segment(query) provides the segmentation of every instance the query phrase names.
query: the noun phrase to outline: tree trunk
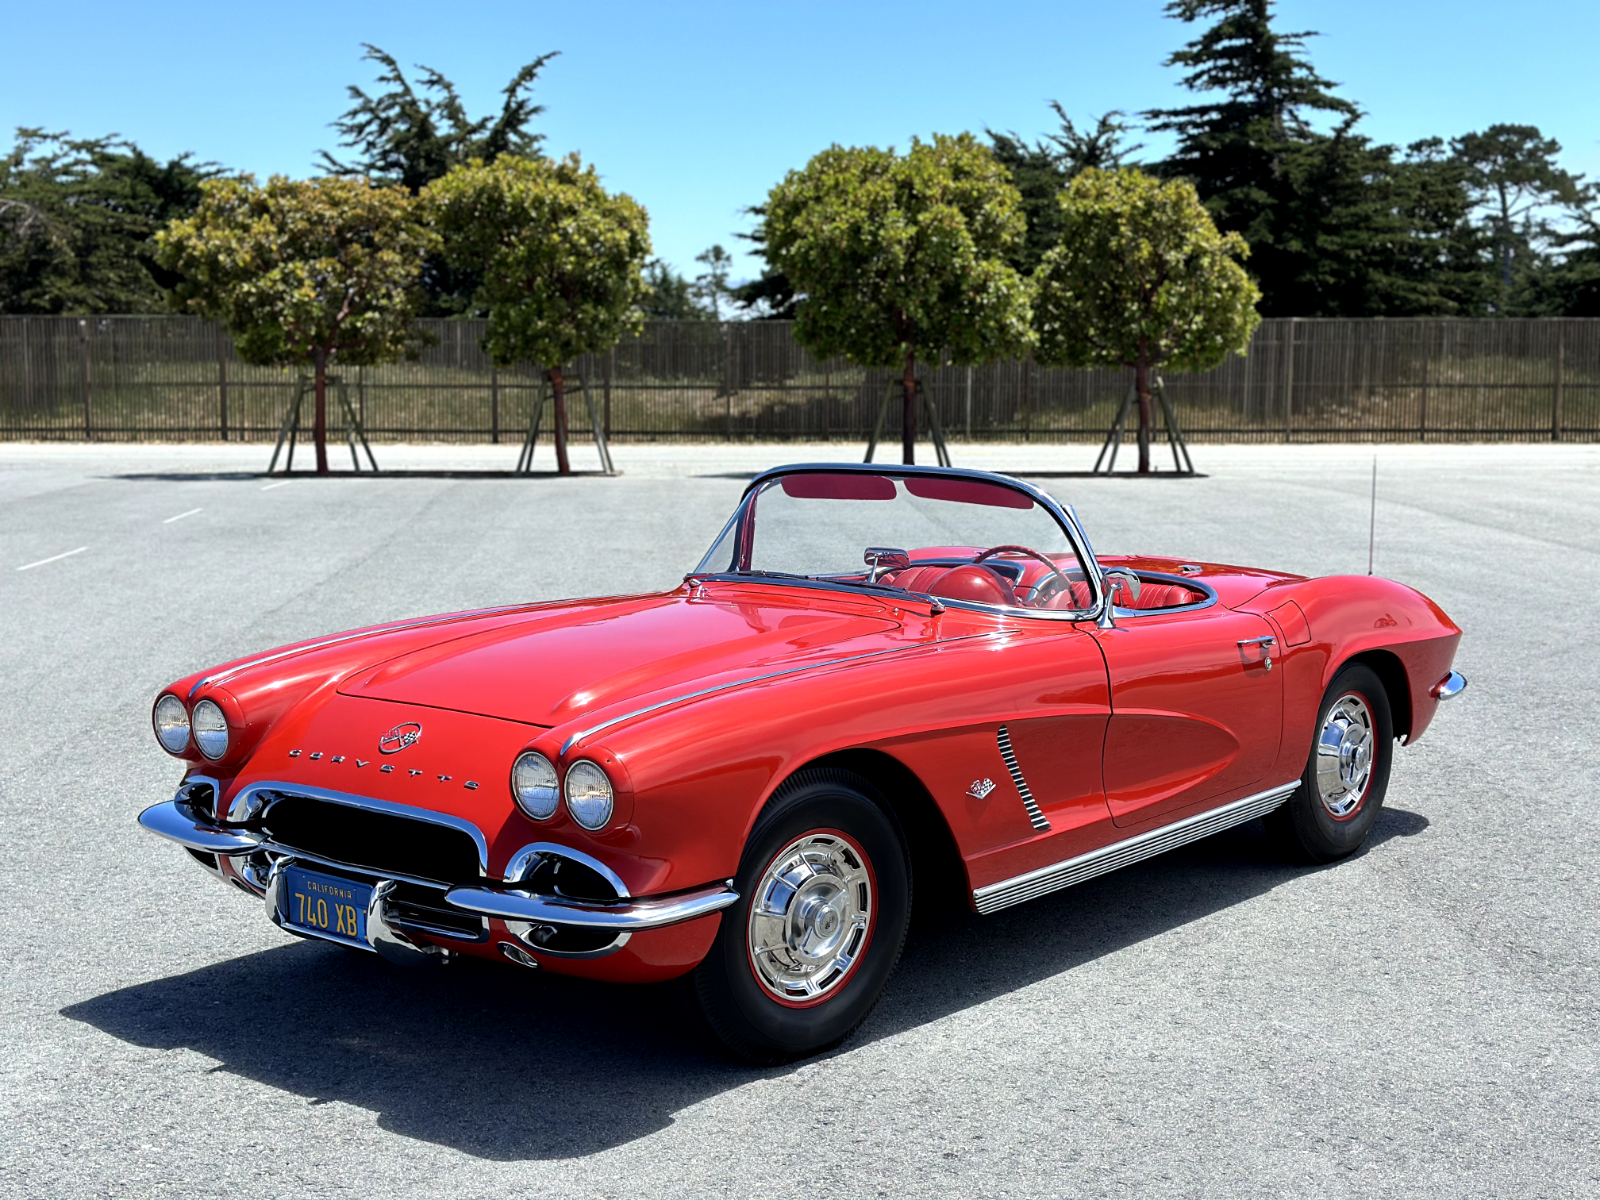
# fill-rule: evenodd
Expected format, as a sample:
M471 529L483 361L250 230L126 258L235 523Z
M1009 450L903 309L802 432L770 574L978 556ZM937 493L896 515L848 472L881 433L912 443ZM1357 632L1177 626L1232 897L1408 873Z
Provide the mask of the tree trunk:
M904 465L915 465L916 417L916 408L915 351L913 347L907 351L902 383L903 396L902 448Z
M326 443L326 384L327 350L319 347L314 352L314 436L316 471L320 476L329 473Z
M548 375L552 385L554 398L554 439L558 472L563 475L570 474L567 440L568 428L565 398L564 379L560 365L549 368Z
M1149 365L1141 355L1135 366L1135 387L1138 405L1138 473L1147 474L1151 471L1150 448L1152 417L1149 377Z

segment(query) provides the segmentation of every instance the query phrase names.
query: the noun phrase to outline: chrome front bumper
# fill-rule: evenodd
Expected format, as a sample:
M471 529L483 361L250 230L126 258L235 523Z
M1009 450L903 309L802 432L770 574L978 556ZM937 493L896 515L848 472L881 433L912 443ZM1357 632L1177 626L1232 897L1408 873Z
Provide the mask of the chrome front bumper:
M371 868L322 858L276 843L256 831L217 824L179 799L153 805L139 816L141 827L200 854L232 859L264 855L267 867L247 865L238 872L250 890L265 898L271 918L283 928L277 885L283 866L292 861L331 866L374 881L373 899L368 911L368 948L396 961L445 960L450 954L441 947L415 942L403 928L387 919L385 904L397 881L440 889L443 903L465 915L498 918L518 926L552 926L613 933L617 939L608 949L620 948L631 934L671 926L720 911L739 900L729 881L662 896L626 897L602 904L519 889L513 881L487 886L458 886L406 876L387 877ZM529 849L559 852L560 848L542 843ZM529 862L528 854L518 854L512 863ZM573 851L572 858L588 858Z

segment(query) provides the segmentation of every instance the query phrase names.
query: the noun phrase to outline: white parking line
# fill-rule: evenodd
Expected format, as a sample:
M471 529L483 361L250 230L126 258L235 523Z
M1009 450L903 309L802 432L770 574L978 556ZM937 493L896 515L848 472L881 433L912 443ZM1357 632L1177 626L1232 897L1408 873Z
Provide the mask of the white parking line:
M166 519L161 523L172 523L203 511L201 508L196 508Z
M264 491L284 486L286 486L289 481L286 480L263 486L260 490Z
M70 557L85 551L89 548L85 546L25 565L17 567L17 571L25 571Z

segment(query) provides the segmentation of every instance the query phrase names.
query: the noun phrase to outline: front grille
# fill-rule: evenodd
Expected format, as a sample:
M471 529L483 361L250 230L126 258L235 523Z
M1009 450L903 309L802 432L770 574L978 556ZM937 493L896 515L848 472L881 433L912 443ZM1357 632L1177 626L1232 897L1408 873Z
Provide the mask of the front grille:
M471 836L461 829L391 814L381 813L303 796L285 795L270 805L261 820L262 829L273 842L290 849L384 875L403 875L450 884L469 884L481 878L477 845Z

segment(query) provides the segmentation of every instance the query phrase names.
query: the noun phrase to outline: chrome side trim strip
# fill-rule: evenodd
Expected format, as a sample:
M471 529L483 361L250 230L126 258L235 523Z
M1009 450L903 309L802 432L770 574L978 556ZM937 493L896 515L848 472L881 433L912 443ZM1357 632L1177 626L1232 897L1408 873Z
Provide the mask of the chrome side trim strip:
M737 902L740 895L728 884L715 884L677 894L636 899L616 904L589 904L558 897L478 887L454 887L446 895L446 901L461 909L507 920L632 932L660 928L717 912Z
M987 914L1073 885L1211 835L1274 810L1300 786L1299 779L1055 864L973 890L973 900L978 913Z
M1047 818L1043 815L1022 773L1011 742L1008 726L1003 724L998 728L997 739L999 750L1033 827L1037 831L1048 831L1051 827Z
M622 714L570 735L561 745L558 755L563 757L577 742L622 723L682 703L727 690L808 671L909 651L954 644L968 640L1004 636L1000 633L980 633L945 639L928 643L909 643L883 650L802 665L751 677L747 677L683 694Z

